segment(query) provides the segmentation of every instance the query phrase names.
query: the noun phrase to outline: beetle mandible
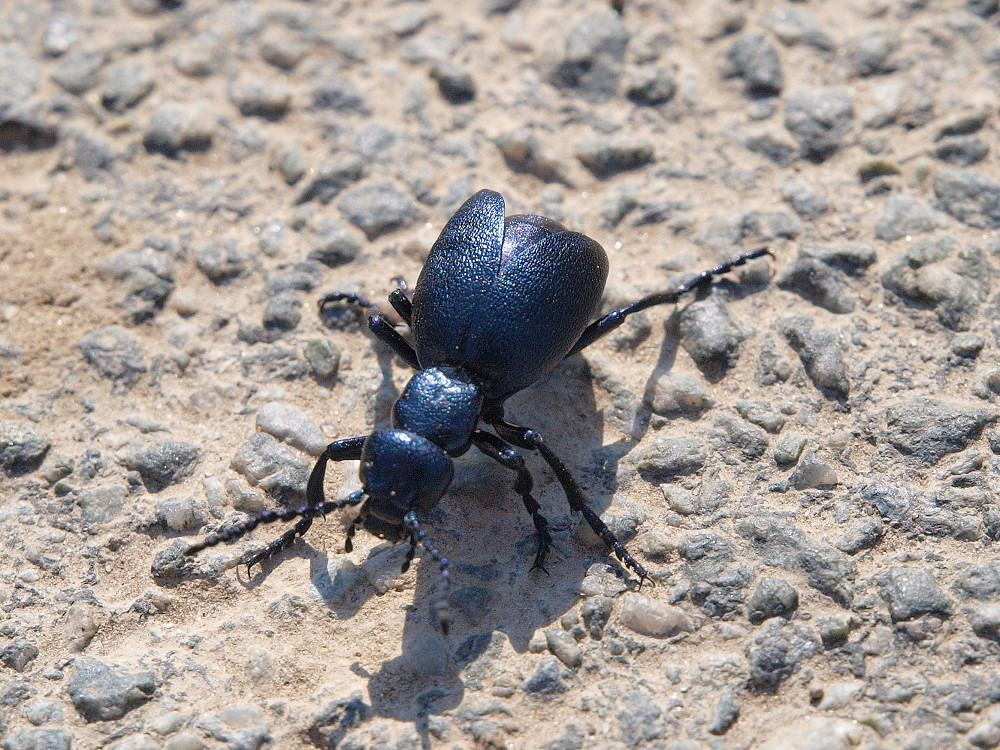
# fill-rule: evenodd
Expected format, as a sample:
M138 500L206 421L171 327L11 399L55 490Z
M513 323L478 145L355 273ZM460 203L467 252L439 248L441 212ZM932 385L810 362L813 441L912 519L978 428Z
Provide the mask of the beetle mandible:
M405 573L420 545L440 565L441 585L433 606L436 621L446 630L446 594L449 581L449 562L426 535L419 519L443 497L453 477L453 460L473 446L517 475L513 484L534 524L537 540L534 568L543 568L552 541L548 523L532 493L533 481L520 451L536 451L554 473L574 512L579 512L617 558L643 582L649 576L587 503L580 485L537 430L505 421L503 402L549 373L562 361L619 327L630 314L656 305L676 303L681 296L770 251L759 247L702 273L673 290L652 294L595 320L608 274L608 258L599 243L550 219L532 215L505 216L505 203L498 193L484 189L467 200L450 219L432 248L410 298L404 284L391 293L388 301L412 331L412 345L376 311L367 318L371 332L416 371L391 410L391 428L331 443L318 458L307 485L307 505L298 509L269 510L242 523L211 534L186 550L185 555L242 537L262 523L297 520L296 524L272 543L243 557L248 569L285 548L309 529L315 517L350 506L361 506L347 531L346 551L350 552L357 525L392 543L408 538L409 548L402 568ZM324 481L328 461L359 460L362 489L341 500L325 500ZM357 295L339 293L326 296L319 307L344 300L372 310L375 306Z

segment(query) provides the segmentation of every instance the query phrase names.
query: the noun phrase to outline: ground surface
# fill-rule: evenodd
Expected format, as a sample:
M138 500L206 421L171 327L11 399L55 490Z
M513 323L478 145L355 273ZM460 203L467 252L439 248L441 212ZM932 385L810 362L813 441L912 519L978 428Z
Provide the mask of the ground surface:
M940 748L1000 745L1000 586L998 460L1000 190L996 149L1000 40L996 2L625 3L620 15L601 2L225 2L133 0L0 1L0 733L9 748L387 747L634 748ZM251 577L233 567L244 550L272 539L276 529L204 553L178 576L176 553L205 530L270 506L301 504L304 479L323 443L382 425L408 373L342 309L321 321L315 300L333 289L384 300L398 274L414 282L431 243L455 208L482 186L502 192L509 213L543 213L600 241L611 259L605 309L671 285L740 251L766 244L775 251L677 309L653 308L509 402L509 418L539 428L656 583L640 590L569 511L560 489L538 457L527 458L556 541L546 575L532 570L534 532L507 473L482 457L463 456L453 488L424 525L453 563L452 629L444 639L428 616L439 569L427 559L398 575L403 553L359 532L353 554L342 554L347 518L330 517ZM330 468L326 492L341 497L357 487L356 464Z

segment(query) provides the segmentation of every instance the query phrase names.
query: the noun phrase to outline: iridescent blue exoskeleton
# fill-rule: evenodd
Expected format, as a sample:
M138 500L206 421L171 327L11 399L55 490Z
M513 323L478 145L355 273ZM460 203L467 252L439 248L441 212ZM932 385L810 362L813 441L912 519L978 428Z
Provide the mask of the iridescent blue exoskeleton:
M357 526L392 542L408 539L410 547L402 570L406 570L421 545L441 568L441 591L434 604L437 621L446 627L446 595L450 564L426 536L419 519L443 497L453 477L453 460L473 446L515 473L514 487L531 517L538 537L534 567L543 568L551 542L548 525L532 492L533 482L520 451L537 451L558 478L573 511L580 512L597 535L642 582L648 575L588 504L578 483L537 430L505 421L503 401L546 375L560 362L620 326L628 315L655 305L675 303L684 294L769 251L763 247L703 272L676 289L651 295L595 320L608 274L608 258L600 245L586 235L569 231L551 219L530 215L505 216L504 200L497 192L482 190L470 198L449 221L432 248L410 298L404 284L389 296L390 304L410 328L412 344L375 311L367 320L372 333L416 371L392 409L391 428L334 442L320 456L308 482L306 507L264 513L242 524L212 534L187 550L187 554L242 536L262 523L299 519L295 526L269 545L243 558L249 567L273 555L308 530L315 517L343 507L360 505L360 512L348 529L347 551ZM361 490L342 500L326 501L323 488L327 461L360 460ZM321 302L321 308L341 300L375 310L375 306L356 294L332 294Z

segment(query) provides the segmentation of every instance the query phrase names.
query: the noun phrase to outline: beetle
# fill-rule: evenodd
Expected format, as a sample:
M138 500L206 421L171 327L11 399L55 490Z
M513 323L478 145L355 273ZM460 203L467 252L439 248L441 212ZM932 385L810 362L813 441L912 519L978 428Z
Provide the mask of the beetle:
M505 420L504 401L546 375L562 361L619 327L629 315L656 305L675 303L685 294L770 251L758 248L703 272L674 289L650 295L596 319L609 269L606 253L596 241L543 216L506 215L502 196L484 189L467 200L449 220L431 250L411 296L404 283L389 295L389 303L411 330L412 345L377 310L367 318L371 333L416 371L393 406L390 428L331 443L319 457L307 483L306 507L269 511L209 535L186 550L187 555L243 536L263 523L298 520L296 524L272 543L243 557L248 569L279 552L308 531L315 517L350 506L361 506L347 530L346 551L351 552L357 526L391 542L410 541L402 570L406 572L420 545L440 566L440 589L432 607L436 620L445 631L450 564L422 529L420 518L441 500L453 478L453 460L474 447L516 474L514 486L534 524L537 542L533 567L543 569L552 540L548 524L532 491L533 481L521 451L537 452L553 472L570 503L621 562L643 582L649 575L587 503L580 485L537 430ZM327 462L359 459L362 489L343 499L329 501L323 493ZM372 310L378 309L361 296L336 292L320 301L321 310L342 300Z

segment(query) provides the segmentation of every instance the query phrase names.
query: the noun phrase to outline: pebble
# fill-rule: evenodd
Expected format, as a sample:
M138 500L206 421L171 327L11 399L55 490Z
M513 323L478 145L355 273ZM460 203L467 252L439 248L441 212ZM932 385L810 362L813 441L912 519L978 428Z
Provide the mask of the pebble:
M875 231L876 238L885 241L891 241L913 235L931 232L944 227L949 223L946 215L922 204L909 196L900 194L892 194L887 198L883 214L876 220Z
M503 156L509 168L514 172L532 175L545 182L571 184L563 159L555 152L539 139L534 130L528 126L501 134L494 141Z
M811 450L804 455L798 463L790 478L793 487L798 490L815 489L831 489L839 484L838 478L835 470L816 450Z
M626 94L630 100L637 104L648 106L656 106L669 102L674 98L678 88L676 80L678 71L673 67L659 65L655 66L645 66L637 69L630 74L626 89Z
M923 397L905 400L886 409L886 430L880 436L880 443L887 443L902 455L907 462L917 466L931 467L946 455L964 450L977 440L985 427L995 423L999 413L993 408L973 406Z
M838 45L836 41L809 12L788 4L781 6L771 14L762 18L762 24L773 32L782 43L789 46L804 44L815 48L821 51L834 51Z
M654 746L667 734L667 723L663 716L663 711L646 691L633 690L622 695L620 708L617 715L622 739L627 748L640 748Z
M112 325L93 331L80 341L79 347L86 360L101 376L120 382L126 387L134 385L147 370L138 342L119 326Z
M19 730L16 734L9 737L5 745L6 750L70 750L73 736L67 729L56 727L30 727Z
M607 178L623 172L639 169L655 161L653 144L645 139L633 136L595 136L575 146L575 153L580 162L598 178Z
M765 622L760 632L746 648L746 655L749 662L749 671L748 684L753 691L761 693L772 693L796 672L803 661L810 658L820 651L820 644L812 632L803 627L785 621L779 618L773 618Z
M968 616L971 629L978 636L992 640L1000 640L1000 604L994 603L975 605L969 612Z
M201 458L200 448L192 444L174 440L167 440L159 442L152 442L140 447L125 448L119 452L118 459L126 468L139 473L148 492L157 493L191 475Z
M323 110L327 109L345 113L355 113L362 114L367 113L368 109L361 91L352 81L343 77L342 71L338 69L332 69L327 73L322 71L313 74L310 95L312 108L316 110Z
M376 181L352 189L344 193L338 202L338 206L345 218L364 232L369 241L382 235L408 226L415 222L418 215L417 208L410 196L396 188L392 183L385 181Z
M559 694L567 692L570 688L566 681L570 674L555 657L544 657L532 676L525 680L521 685L521 689L531 697L538 698L545 700Z
M340 351L333 342L327 339L312 339L305 344L304 355L316 376L321 380L330 380L336 377L339 369L341 358Z
M747 603L747 616L751 623L757 625L773 617L784 617L789 620L798 607L799 599L797 591L786 581L779 579L765 577L760 580L757 588Z
M268 725L264 722L264 718L259 709L253 706L237 703L229 706L218 713L204 718L197 722L197 727L206 732L219 742L224 742L232 750L259 750L272 739Z
M260 43L260 55L264 61L284 71L292 71L309 52L309 44L303 39L289 30L276 26L270 26L263 31Z
M579 24L567 32L564 53L552 72L551 82L558 87L577 93L586 100L595 101L606 100L617 93L624 66L624 61L629 35L620 16L609 9L601 12L593 12L584 17Z
M211 113L211 108L194 104L163 104L153 112L143 136L143 144L148 151L161 153L169 157L177 157L183 152L198 152L210 149L217 130L217 123Z
M841 314L852 312L855 308L856 301L842 272L813 257L805 257L801 256L779 274L775 281L778 288L793 292L810 302L831 312Z
M776 434L781 432L786 420L782 414L772 409L771 405L765 402L753 402L744 400L736 402L736 410L745 420L764 429L769 433Z
M251 484L255 486L267 477L274 475L283 467L291 463L302 462L293 453L283 446L271 435L266 432L255 432L237 451L230 463L230 469L246 477ZM272 422L281 422L268 418Z
M738 359L740 345L746 336L733 321L721 300L717 294L711 294L706 298L695 301L684 307L679 316L679 332L681 345L702 371L711 377L717 377L732 368Z
M158 521L165 527L171 531L177 532L194 530L203 527L207 520L200 506L197 496L180 496L156 502L155 510Z
M827 396L835 399L846 400L850 392L850 385L845 358L845 346L840 329L814 329L811 319L799 316L780 320L781 332L801 360L807 374L817 388Z
M269 301L263 313L262 321L264 329L268 331L292 331L300 324L302 316L301 309L302 304L298 295L293 292L282 292Z
M309 182L303 185L295 199L297 205L313 201L326 205L339 195L345 188L361 179L365 173L364 161L358 156L352 154L339 156L320 166L315 175Z
M656 379L646 397L647 402L655 414L669 416L685 413L698 414L712 407L715 402L704 389L699 379L691 374L671 371L660 374Z
M58 701L49 699L40 699L34 701L25 708L25 718L35 726L41 726L47 724L61 724L63 720L62 704Z
M830 209L830 203L826 196L805 181L790 177L783 182L781 188L782 199L788 202L798 215L806 221L815 221L827 213Z
M796 720L792 724L775 729L771 737L759 745L759 750L850 750L861 743L863 736L862 728L856 721L836 718L810 717Z
M881 540L884 534L884 525L881 518L869 518L852 525L835 545L841 551L847 554L854 555L866 549L874 548Z
M730 687L726 687L722 692L711 713L706 730L713 735L723 735L734 725L739 716L741 705L735 691Z
M364 239L360 234L342 222L329 222L321 229L314 238L308 258L333 268L349 263L357 259L361 251Z
M981 720L971 727L967 735L967 739L970 744L978 748L991 749L1000 745L1000 706L992 706L983 710Z
M103 279L116 281L125 295L120 305L125 314L126 321L133 324L141 323L151 318L162 308L175 287L174 268L169 256L146 246L138 252L126 252L101 262L97 268Z
M637 452L635 462L637 470L649 481L658 483L674 477L696 473L704 467L707 455L704 443L700 439L693 437L677 437L675 438L658 438L654 444Z
M87 722L116 720L152 698L156 690L155 675L151 672L131 672L118 664L107 664L91 657L79 657L74 662L71 676L67 685L67 690L76 709Z
M899 44L898 36L893 32L876 29L870 29L848 40L844 49L844 59L850 73L855 76L864 77L880 74L888 74L895 70L893 55Z
M438 61L431 68L430 75L437 83L440 93L450 104L457 105L465 104L474 100L476 96L476 86L470 74L464 66L447 61Z
M934 156L944 162L961 167L968 167L985 159L989 153L989 143L977 137L961 135L957 136L947 136L939 140L934 149Z
M826 648L831 648L845 643L851 631L859 626L860 621L855 614L839 614L834 616L820 619L817 623L817 627L821 640Z
M155 84L154 73L149 64L143 60L124 59L110 64L105 71L105 82L101 101L105 109L117 113L123 113L143 100L152 90Z
M546 630L546 638L548 650L555 656L567 667L571 669L577 669L583 664L583 658L581 650L572 635L559 627L552 627Z
M96 51L85 51L67 55L56 64L51 73L51 78L65 91L70 94L79 95L83 94L97 86L100 81L100 74L106 60L104 53Z
M79 20L70 13L53 13L49 19L41 40L41 48L46 55L53 58L58 57L68 52L78 38Z
M194 254L197 267L207 278L215 284L221 284L232 280L245 274L248 269L248 258L241 241L236 238L232 237L218 241L212 242L196 250Z
M834 89L821 89L813 91L794 91L789 93L786 100L785 127L798 140L803 157L813 162L822 162L838 151L852 130L854 113L850 97L844 92Z
M692 632L694 627L687 615L680 608L662 604L639 593L628 592L622 596L622 608L619 618L622 625L638 633L649 636L665 638L681 632Z
M258 412L256 422L257 429L269 434L277 439L314 456L320 455L325 449L329 441L304 411L292 406L278 402L268 402Z
M942 169L935 174L933 184L935 196L941 209L955 218L971 227L993 229L1000 228L1000 185L980 175L962 170Z
M24 672L32 661L39 655L39 649L35 644L22 638L16 638L11 642L7 643L0 652L0 662L16 672Z
M120 513L124 506L124 501L128 491L125 486L117 484L98 486L90 486L82 489L76 498L76 504L81 508L83 521L88 526L97 526L110 522Z
M29 424L21 422L0 422L0 468L10 476L18 476L32 472L40 466L51 446L51 440Z
M893 622L908 621L923 615L932 615L946 619L951 616L954 606L953 601L941 590L932 574L928 570L906 568L894 566L877 578L880 594L888 606Z
M230 99L243 116L252 116L273 121L279 120L287 114L291 105L292 95L289 86L283 80L272 78L243 78L232 84L229 94Z
M739 37L728 50L724 75L728 77L741 78L744 83L744 93L749 97L754 98L776 96L780 94L784 83L780 60L776 49L768 38L757 34L748 33Z
M723 459L730 463L735 463L740 460L751 461L755 460L765 453L769 445L769 440L765 430L734 415L722 411L714 418L714 429L710 438L714 447L723 455Z

